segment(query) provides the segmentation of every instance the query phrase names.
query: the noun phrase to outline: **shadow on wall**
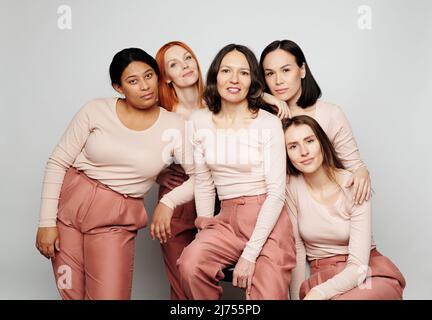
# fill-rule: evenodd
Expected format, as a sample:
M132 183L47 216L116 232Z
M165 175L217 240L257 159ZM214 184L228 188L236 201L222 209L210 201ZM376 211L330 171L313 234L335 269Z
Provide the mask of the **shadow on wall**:
M158 193L158 185L154 185L145 196L145 206L148 216L148 222L147 227L139 231L136 241L133 282L132 289L132 299L143 300L155 299L156 300L164 300L170 298L169 287L165 271L165 267L162 256L159 242L150 238L150 226L152 218L152 214L156 204Z

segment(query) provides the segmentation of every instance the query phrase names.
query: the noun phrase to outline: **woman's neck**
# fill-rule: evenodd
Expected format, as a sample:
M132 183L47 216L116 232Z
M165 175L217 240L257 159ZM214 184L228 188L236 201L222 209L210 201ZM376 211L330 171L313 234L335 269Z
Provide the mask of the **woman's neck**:
M311 189L312 191L316 191L319 192L328 188L335 184L335 182L331 180L328 176L326 171L322 165L319 169L312 173L303 173L304 178L307 184Z
M159 106L156 104L148 108L144 109L137 108L132 105L125 99L121 99L122 103L123 103L124 109L128 114L139 117L145 116L143 117L156 113L158 113Z
M287 103L289 108L292 115L292 116L301 115L309 115L309 113L314 112L315 108L315 106L310 106L305 108L298 106L298 104L297 103L302 93L301 88L292 98L285 102Z
M117 100L116 108L116 112L119 119L123 124L123 125L132 130L139 131L145 130L152 126L158 118L161 111L160 110L161 108L156 104L152 106L145 109L136 108L124 99Z
M286 102L288 105L290 109L290 110L294 111L299 108L302 108L297 105L297 101L298 101L300 97L302 92L301 87L296 94L290 99L287 101Z
M336 169L334 170L333 174L335 179L334 180L328 177L326 170L321 166L321 168L315 172L310 174L304 174L304 178L306 183L309 190L310 195L317 201L327 206L331 206L335 205L340 196L341 192L343 192L341 185L341 177Z
M174 84L175 91L178 99L179 103L183 108L192 110L200 108L201 102L199 98L199 97L197 85L192 85L194 86L184 88L180 88L178 87Z
M248 106L248 102L249 101L245 100L239 103L231 103L226 101L222 101L221 104L221 110L219 114L219 117L224 119L230 122L233 122L237 120L241 120L245 118L245 116L249 116L251 113L249 110Z

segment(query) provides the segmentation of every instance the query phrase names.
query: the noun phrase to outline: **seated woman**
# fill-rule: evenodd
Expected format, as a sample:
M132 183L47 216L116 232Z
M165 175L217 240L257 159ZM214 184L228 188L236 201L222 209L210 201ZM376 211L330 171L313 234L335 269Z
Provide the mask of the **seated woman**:
M224 278L223 269L227 266L234 264L233 285L246 289L246 299L287 299L291 272L295 265L295 246L291 223L284 204L286 171L284 139L281 122L277 117L262 109L265 105L260 98L264 85L260 75L258 63L254 55L247 47L232 44L225 47L217 54L208 71L205 98L208 108L195 111L191 117L194 131L195 199L198 218L194 224L201 230L189 246L185 248L178 262L182 286L188 299L218 299L223 291L217 282ZM221 212L214 218L215 187L221 200Z
M126 48L115 54L109 68L112 86L123 98L116 97L93 100L80 109L72 120L47 162L43 186L39 227L36 240L36 246L40 253L51 260L58 289L62 299L75 300L92 299L99 300L130 299L131 295L135 248L135 240L138 230L146 227L148 218L143 199L145 194L149 191L160 172L174 162L180 163L190 177L187 182L164 194L155 210L156 214L171 215L176 206L192 201L194 189L193 163L182 160L188 158L185 140L185 122L181 117L160 107L158 103L158 83L159 69L155 59L139 48Z
M372 238L371 223L371 201L367 200L361 204L356 204L352 196L353 188L344 188L345 182L352 178L352 173L346 170L338 157L332 144L316 120L308 116L302 115L283 121L288 156L287 165L287 175L286 199L296 241L297 265L293 271L290 292L292 299L402 299L402 293L405 286L405 280L398 268L386 257L378 252ZM306 256L311 268L311 276L306 281Z
M358 147L349 122L340 106L320 100L321 90L313 75L310 67L302 50L295 42L288 40L277 41L271 43L263 50L260 60L260 67L265 80L266 88L263 97L267 103L279 105L279 110L283 110L290 117L300 115L308 115L317 121L331 141L339 158L346 169L352 173L352 178L347 181L346 187L350 187L354 190L353 195L357 205L370 198L371 191L371 182L369 172L361 158ZM283 104L288 105L288 112L284 109Z
M159 99L161 106L167 110L175 113L187 120L194 110L204 108L203 97L204 87L200 67L194 52L184 43L177 41L165 43L158 51L156 57L160 71L159 84ZM161 247L167 274L170 285L171 299L176 300L182 300L186 299L180 284L176 262L183 250L195 237L197 230L194 224L196 218L195 201L191 201L176 207L172 215L161 216L157 214L153 215L151 227L153 239L157 238L155 230L164 228L169 236L161 240ZM176 187L181 185L190 178L185 173L181 165L174 163L169 167L163 170L158 176L156 182L160 184L159 193L159 199Z

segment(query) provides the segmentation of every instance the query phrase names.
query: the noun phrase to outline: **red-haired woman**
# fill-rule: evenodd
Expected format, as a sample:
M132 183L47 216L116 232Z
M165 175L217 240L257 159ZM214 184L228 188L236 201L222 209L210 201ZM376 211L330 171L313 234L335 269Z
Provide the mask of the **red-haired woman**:
M204 108L203 94L204 88L200 67L196 57L192 50L184 43L177 41L172 41L162 46L157 53L156 58L160 71L159 86L159 103L166 109L181 115L186 121L194 110ZM151 228L153 240L157 236L156 230L164 229L168 235L165 238L164 233L159 233L161 237L161 245L171 289L171 299L186 299L179 283L179 277L176 262L183 250L195 237L197 231L194 225L196 214L194 199L186 204L176 207L172 216L154 214ZM178 164L174 164L160 173L156 181L160 184L159 198L188 179L182 167Z

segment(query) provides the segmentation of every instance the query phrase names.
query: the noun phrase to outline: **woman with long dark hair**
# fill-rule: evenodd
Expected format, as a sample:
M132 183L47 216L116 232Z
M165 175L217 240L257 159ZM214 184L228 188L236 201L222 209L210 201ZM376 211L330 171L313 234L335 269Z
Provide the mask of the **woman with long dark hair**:
M353 199L359 204L369 199L371 192L371 185L369 173L365 165L361 159L357 145L349 123L341 108L336 105L319 100L321 96L321 90L313 75L302 50L295 42L288 40L271 42L263 51L260 60L261 71L265 79L266 87L265 91L271 95L265 94L266 102L276 104L283 102L288 105L290 116L307 115L314 118L324 130L332 142L339 157L347 169L353 173L352 178L347 181L346 187L353 187Z
M218 299L223 291L217 282L224 278L223 269L234 264L233 285L245 289L247 299L287 299L291 270L295 265L294 239L291 232L292 227L284 205L284 199L286 156L281 121L274 115L264 110L267 106L261 99L263 84L258 63L253 53L245 46L230 44L221 49L214 59L208 71L205 93L205 99L208 109L195 111L191 118L194 127L195 199L198 218L195 224L200 230L195 239L183 252L178 263L183 288L188 299ZM214 206L215 188L221 200L221 212L214 217Z

